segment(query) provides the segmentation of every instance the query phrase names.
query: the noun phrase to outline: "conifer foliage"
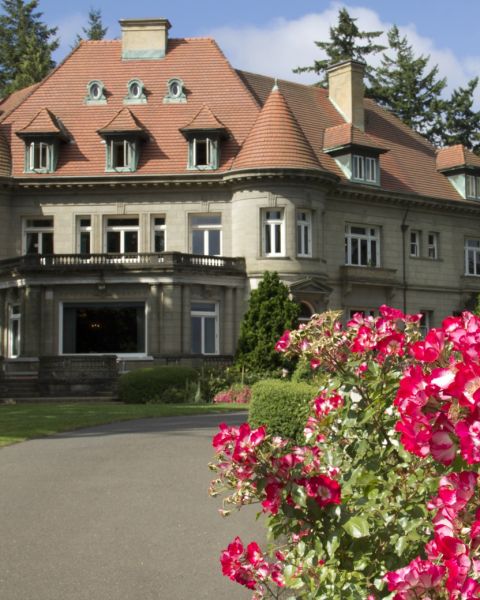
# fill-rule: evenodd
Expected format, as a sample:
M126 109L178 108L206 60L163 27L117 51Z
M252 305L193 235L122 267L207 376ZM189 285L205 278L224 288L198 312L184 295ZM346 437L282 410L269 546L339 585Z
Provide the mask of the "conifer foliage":
M88 26L82 28L83 35L77 35L75 46L79 44L83 39L90 40L103 40L109 28L103 26L101 10L91 8L88 15Z
M435 133L438 129L438 115L444 105L440 95L446 86L446 79L438 78L438 66L428 67L430 56L415 56L413 50L406 37L402 37L397 26L393 26L388 32L389 51L383 54L380 65L375 72L374 82L370 88L369 93L379 104L395 113L406 125L424 135L431 141L435 141Z
M378 53L386 48L382 45L373 43L374 39L380 36L384 32L378 31L373 31L367 32L359 30L356 24L357 19L351 17L347 10L344 8L339 11L337 26L330 28L330 40L325 42L321 41L315 41L315 44L326 53L327 59L315 60L313 66L299 67L293 71L296 73L309 72L314 72L317 74L324 74L329 66L347 60L364 61L368 55ZM325 84L325 77L321 83Z
M52 52L58 48L59 42L56 36L57 28L49 26L42 22L42 12L38 12L38 0L27 2L23 0L2 0L1 4L0 25L0 98L12 92L37 82L44 78L55 65L52 59Z
M438 142L442 145L450 145L461 144L478 154L480 150L480 111L473 110L474 94L480 78L476 77L467 83L466 87L459 87L453 91L450 100L445 103L442 113L441 125L437 133Z
M276 272L265 272L258 288L251 293L248 309L242 321L236 359L238 365L256 372L272 371L282 366L282 360L275 348L276 342L285 330L294 327L299 313L299 305L289 298L289 291L286 285L281 282Z

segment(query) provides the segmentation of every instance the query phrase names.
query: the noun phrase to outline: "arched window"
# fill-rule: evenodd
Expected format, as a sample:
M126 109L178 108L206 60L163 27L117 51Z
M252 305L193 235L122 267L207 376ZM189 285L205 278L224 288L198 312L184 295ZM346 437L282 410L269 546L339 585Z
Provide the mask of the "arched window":
M85 99L85 103L89 105L94 104L106 104L105 89L103 82L99 80L91 80L87 85L87 94Z
M299 324L306 324L310 320L313 315L315 311L314 310L310 304L304 301L299 302L300 308L300 313L298 319Z

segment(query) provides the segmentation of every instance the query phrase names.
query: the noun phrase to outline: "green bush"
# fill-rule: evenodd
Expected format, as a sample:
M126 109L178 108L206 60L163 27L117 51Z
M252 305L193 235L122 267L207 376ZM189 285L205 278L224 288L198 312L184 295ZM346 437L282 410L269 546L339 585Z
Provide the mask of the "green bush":
M146 403L150 402L163 403L171 403L194 402L197 385L198 373L194 368L179 366L159 366L140 369L124 374L119 378L119 397L121 401L128 403Z
M274 380L264 380L255 384L252 388L252 397L249 409L249 424L253 429L265 424L268 434L277 435L301 444L303 437L303 431L309 412L309 405L311 401L318 393L318 387L305 383L296 383L288 381Z

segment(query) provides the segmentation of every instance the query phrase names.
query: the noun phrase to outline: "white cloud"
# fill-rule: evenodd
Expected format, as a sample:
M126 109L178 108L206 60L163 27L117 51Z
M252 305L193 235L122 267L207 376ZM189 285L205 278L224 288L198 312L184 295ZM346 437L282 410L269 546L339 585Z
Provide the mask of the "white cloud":
M319 80L315 74L309 73L299 75L291 73L295 67L312 65L315 59L324 58L320 49L314 44L314 40L329 40L329 27L336 25L339 7L345 6L353 18L357 18L357 24L361 30L386 32L393 24L382 20L376 12L368 8L346 6L338 2L331 2L330 6L321 13L308 14L294 20L278 19L273 20L264 27L251 26L242 28L224 27L213 30L208 33L216 39L234 67L308 84ZM439 76L447 78L449 91L460 85L464 85L480 71L480 55L459 59L449 47L439 47L431 38L423 36L418 32L414 24L398 25L401 35L406 35L416 54L431 55L431 66L439 64ZM388 46L385 33L378 41ZM374 66L381 60L378 54L371 62ZM477 99L480 104L480 90Z

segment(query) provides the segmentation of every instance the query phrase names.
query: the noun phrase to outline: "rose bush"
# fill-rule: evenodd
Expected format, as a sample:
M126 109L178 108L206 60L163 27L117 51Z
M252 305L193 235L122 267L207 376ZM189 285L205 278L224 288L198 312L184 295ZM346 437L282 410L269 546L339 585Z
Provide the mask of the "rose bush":
M211 468L217 473L210 490L213 495L226 492L222 514L247 504L258 503L266 517L271 546L263 553L255 541L245 547L238 537L221 554L222 573L253 591L253 598L273 597L342 599L355 598L431 599L461 599L480 598L480 504L478 484L480 457L480 318L468 313L446 319L441 328L433 329L422 340L419 327L420 315L404 315L399 311L383 305L378 318L356 315L343 329L339 313L331 312L315 316L307 325L283 335L276 348L289 356L307 358L318 374L321 385L307 421L302 445L269 435L263 426L253 430L246 424L236 428L222 425L213 442L217 455Z

